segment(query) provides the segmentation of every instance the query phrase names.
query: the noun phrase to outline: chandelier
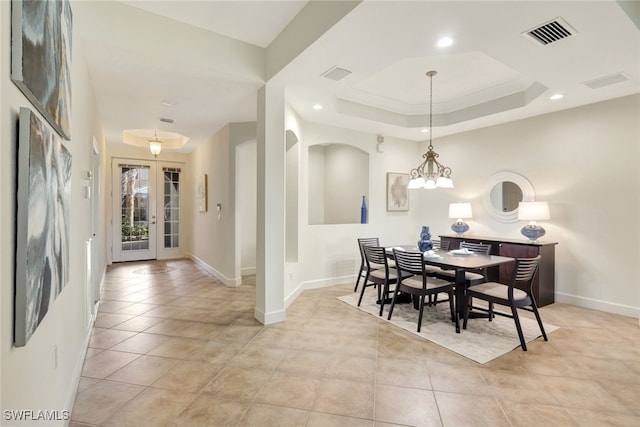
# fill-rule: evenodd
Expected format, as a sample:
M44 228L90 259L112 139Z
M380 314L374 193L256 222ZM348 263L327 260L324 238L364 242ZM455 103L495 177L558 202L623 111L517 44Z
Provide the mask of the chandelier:
M439 154L433 150L432 139L432 118L433 114L432 109L432 96L433 76L438 73L435 71L429 71L425 74L430 78L429 110L429 144L427 152L422 155L424 162L414 169L410 170L410 180L408 186L409 189L423 188L427 189L444 188L453 188L454 186L451 176L451 169L441 164L438 160Z
M150 152L156 157L161 152L162 148L162 141L159 140L157 136L157 131L156 131L153 138L148 140Z

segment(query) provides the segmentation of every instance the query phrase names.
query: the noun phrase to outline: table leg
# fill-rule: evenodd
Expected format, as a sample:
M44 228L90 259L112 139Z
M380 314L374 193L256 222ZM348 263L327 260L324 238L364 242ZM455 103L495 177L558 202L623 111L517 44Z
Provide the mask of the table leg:
M460 333L460 319L464 317L464 309L466 304L465 289L465 273L463 269L456 269L455 280L455 321L456 333Z

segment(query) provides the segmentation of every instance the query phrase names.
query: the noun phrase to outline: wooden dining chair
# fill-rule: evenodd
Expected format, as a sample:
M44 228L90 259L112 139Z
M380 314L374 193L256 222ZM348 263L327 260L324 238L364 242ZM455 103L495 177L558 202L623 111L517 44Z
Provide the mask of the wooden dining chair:
M378 301L380 305L380 309L379 316L382 316L384 305L386 301L389 297L390 285L397 285L398 277L405 278L411 276L411 273L404 272L399 276L396 270L390 265L386 251L384 247L374 246L363 246L363 251L365 255L365 260L367 267L367 271L357 306L360 306L366 287L371 286L377 286L378 290Z
M356 293L359 285L360 279L368 273L367 266L363 249L363 246L379 246L379 239L376 237L372 238L357 238L358 246L361 259L361 263L354 290Z
M465 281L468 287L481 283L487 282L488 278L487 273L487 268L475 271L465 271ZM472 243L464 241L460 243L460 249L467 249L470 251L480 255L490 255L492 247L491 244ZM440 277L444 279L451 277L455 278L455 270L442 270L440 273Z
M523 351L527 351L527 348L517 310L521 309L533 312L545 341L548 341L532 290L534 279L537 272L541 255L534 258L517 258L509 283L487 282L468 288L466 292L467 302L464 313L463 329L466 329L468 318L471 298L487 301L489 305L489 321L492 321L493 315L500 315L513 318L514 320ZM510 307L511 314L494 311L494 304Z
M391 320L393 311L398 295L402 292L410 294L415 298L419 298L418 308L419 314L417 328L417 332L420 332L421 328L425 298L445 291L448 295L452 322L456 322L456 328L458 327L455 313L453 293L453 283L447 281L429 277L425 268L424 258L424 254L420 252L415 252L399 251L395 249L393 251L396 265L397 275L400 279L396 285L390 309L389 308L388 320ZM405 274L411 275L407 278Z

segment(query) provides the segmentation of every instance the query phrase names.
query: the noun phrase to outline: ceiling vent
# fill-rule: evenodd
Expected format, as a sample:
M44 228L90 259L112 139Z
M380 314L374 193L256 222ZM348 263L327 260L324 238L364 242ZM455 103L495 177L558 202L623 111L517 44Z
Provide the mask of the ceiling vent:
M564 19L559 17L544 24L527 31L523 34L528 36L540 44L547 45L568 37L572 36L577 33Z
M321 75L323 76L323 77L337 81L351 74L351 71L338 67L334 67Z
M173 124L175 121L174 119L168 118L160 118L160 120L161 122Z
M630 80L629 77L622 73L617 73L615 74L591 80L582 83L592 89L597 89L606 86Z

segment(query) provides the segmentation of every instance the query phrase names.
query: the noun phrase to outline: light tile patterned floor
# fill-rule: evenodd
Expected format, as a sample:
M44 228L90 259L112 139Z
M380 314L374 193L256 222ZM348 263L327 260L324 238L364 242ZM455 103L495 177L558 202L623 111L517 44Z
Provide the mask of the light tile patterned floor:
M71 419L71 426L370 426L640 426L640 328L636 319L560 304L542 308L542 319L562 327L546 341L531 342L528 353L517 350L482 366L355 309L335 298L353 291L353 283L305 292L287 309L287 321L266 327L254 320L255 281L234 289L226 287L188 260L115 264L107 272L100 306Z

